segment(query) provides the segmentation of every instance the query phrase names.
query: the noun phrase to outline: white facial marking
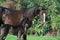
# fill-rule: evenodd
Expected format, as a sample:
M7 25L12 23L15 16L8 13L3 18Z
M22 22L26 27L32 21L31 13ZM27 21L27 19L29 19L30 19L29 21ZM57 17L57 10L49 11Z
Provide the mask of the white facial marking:
M43 21L45 24L45 13L43 13Z

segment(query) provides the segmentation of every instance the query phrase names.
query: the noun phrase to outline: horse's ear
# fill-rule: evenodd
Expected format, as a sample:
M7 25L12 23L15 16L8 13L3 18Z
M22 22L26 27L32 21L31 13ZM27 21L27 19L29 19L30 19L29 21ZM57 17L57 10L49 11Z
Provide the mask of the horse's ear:
M47 8L42 8L42 10L47 10Z
M39 12L39 8L37 7L35 7L35 13L38 12Z

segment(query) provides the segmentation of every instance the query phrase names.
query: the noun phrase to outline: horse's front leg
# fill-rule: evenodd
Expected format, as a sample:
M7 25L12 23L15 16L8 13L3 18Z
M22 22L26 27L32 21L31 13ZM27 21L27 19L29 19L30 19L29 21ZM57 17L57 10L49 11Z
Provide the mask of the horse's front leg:
M24 31L22 35L22 40L27 40L27 28L25 26Z
M21 40L21 34L22 36L21 31L20 29L19 29L18 31L17 40Z
M22 37L22 40L27 40L27 35L24 33Z
M10 26L8 25L3 25L3 27L1 29L1 33L0 40L5 40L6 37L10 28Z
M25 24L24 32L23 33L22 40L27 40L27 31L30 26L31 26L32 22L28 22L31 24Z

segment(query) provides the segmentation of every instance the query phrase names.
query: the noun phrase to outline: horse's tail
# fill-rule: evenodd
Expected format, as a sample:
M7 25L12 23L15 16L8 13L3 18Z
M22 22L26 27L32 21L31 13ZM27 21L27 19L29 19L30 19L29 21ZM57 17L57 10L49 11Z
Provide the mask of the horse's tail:
M5 8L1 6L0 7L0 27L2 23L3 24L2 18L2 14L5 10Z

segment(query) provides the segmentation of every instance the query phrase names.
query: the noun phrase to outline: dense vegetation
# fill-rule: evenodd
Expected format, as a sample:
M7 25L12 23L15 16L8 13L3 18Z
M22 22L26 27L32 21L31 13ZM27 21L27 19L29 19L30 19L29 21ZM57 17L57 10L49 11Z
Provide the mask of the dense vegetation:
M9 5L8 3L9 8L11 8L11 7L15 9L27 8L31 7L35 5L39 5L46 8L47 9L46 16L46 26L44 27L40 24L40 20L38 16L36 17L35 18L32 22L33 23L35 27L31 28L28 30L28 34L32 34L33 32L37 35L38 34L39 35L43 35L44 34L49 30L54 30L53 33L55 30L56 34L58 31L58 36L60 32L59 29L60 31L60 0L8 0L10 1L6 0L0 0L0 6L4 6L4 4L7 5L5 3L12 1L14 1L12 2L14 3ZM56 31L57 29L57 32Z

